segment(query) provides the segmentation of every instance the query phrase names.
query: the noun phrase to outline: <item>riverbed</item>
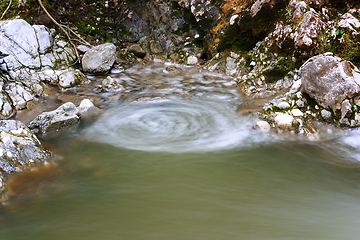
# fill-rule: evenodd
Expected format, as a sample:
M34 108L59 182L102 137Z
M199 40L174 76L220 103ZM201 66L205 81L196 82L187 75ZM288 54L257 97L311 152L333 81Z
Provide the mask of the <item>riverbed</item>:
M124 71L112 72L110 76L120 82L126 90L115 92L98 92L96 86L107 76L89 76L91 84L69 90L64 101L74 96L90 99L104 111L96 118L85 121L77 128L51 134L42 138L44 145L55 153L57 160L33 170L31 174L14 177L10 190L9 201L0 208L0 235L2 240L25 239L177 239L276 239L357 240L360 235L360 154L359 147L360 131L338 131L326 125L319 140L312 141L305 137L288 134L261 133L253 128L257 112L267 99L252 100L242 95L233 79L219 74L204 72L199 69L179 65L175 66L158 61L147 65L138 65ZM65 94L54 93L43 100L43 109L55 108L62 103L59 96ZM25 122L31 120L29 114L19 116Z

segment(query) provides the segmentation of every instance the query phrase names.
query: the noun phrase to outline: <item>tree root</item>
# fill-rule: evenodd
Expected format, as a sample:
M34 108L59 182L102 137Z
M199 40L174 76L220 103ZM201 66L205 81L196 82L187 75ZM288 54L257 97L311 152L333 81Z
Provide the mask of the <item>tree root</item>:
M7 7L2 15L1 14L0 20L2 20L2 19L5 15L7 11L8 11L11 6L12 2L12 0L10 0L10 1Z

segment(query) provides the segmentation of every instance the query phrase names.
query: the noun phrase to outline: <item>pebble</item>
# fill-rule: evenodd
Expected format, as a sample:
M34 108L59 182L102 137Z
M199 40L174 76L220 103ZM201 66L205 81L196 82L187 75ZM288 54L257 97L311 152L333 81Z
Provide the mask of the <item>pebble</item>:
M290 104L286 102L282 101L284 102L281 102L276 106L281 109L286 109L290 108Z
M323 120L327 121L331 119L331 112L327 110L323 109L321 112L321 117L322 115Z
M268 122L264 121L258 121L255 126L255 128L259 129L262 132L269 132L271 127L270 128L270 124Z
M291 113L294 117L302 117L304 115L302 111L301 113L301 110L297 109L293 109L292 108Z
M197 57L192 55L193 56L189 56L187 60L187 64L190 65L196 65L198 62L198 58Z
M294 119L293 116L292 116L288 114L281 114L277 116L276 116L274 120L275 120L275 124L276 124L278 128L285 130L287 130L291 128L292 127L292 123Z

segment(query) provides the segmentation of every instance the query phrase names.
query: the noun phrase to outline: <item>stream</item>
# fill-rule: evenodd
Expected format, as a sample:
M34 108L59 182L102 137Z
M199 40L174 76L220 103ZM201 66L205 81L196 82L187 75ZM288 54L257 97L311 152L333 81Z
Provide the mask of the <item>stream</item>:
M0 206L0 240L31 239L41 240L94 239L159 240L163 239L230 240L248 239L265 240L358 240L360 235L360 130L338 131L328 126L323 126L325 134L317 141L311 141L305 137L288 134L279 135L253 130L255 120L251 115L262 108L267 99L249 99L241 94L232 78L222 75L180 65L175 67L159 61L146 65L138 65L124 71L113 72L108 75L121 83L126 90L119 92L98 92L94 89L107 76L89 76L90 84L69 90L65 95L89 98L104 111L98 118L85 121L77 128L50 134L41 139L45 146L56 154L59 159L9 180L9 200L7 204ZM53 90L33 113L54 109L60 105L59 93ZM27 123L31 120L32 114L19 114L18 118Z

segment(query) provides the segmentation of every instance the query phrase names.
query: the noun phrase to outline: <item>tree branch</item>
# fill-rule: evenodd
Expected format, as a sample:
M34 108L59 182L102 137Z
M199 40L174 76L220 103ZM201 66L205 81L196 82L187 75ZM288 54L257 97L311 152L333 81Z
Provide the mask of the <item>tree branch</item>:
M11 6L12 2L12 0L10 0L10 1L7 7L4 12L0 18L1 21L2 19L5 15L7 11L8 11Z
M49 18L51 19L51 21L63 31L68 39L74 50L77 58L76 62L80 60L80 57L76 47L71 38L69 34L69 32L73 34L78 38L80 42L86 45L90 46L92 45L87 42L72 30L70 28L59 23L51 16L44 6L41 0L38 0L39 3L41 7ZM67 28L68 30L67 32L64 28Z

